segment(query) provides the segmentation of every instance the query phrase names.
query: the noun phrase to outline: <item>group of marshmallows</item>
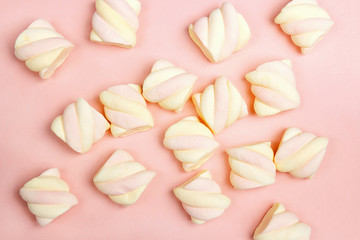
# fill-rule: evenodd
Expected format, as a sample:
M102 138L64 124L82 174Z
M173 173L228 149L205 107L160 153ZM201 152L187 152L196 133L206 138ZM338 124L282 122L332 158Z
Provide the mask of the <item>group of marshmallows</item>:
M190 97L197 77L167 61L161 59L154 64L142 87L136 84L119 85L111 87L100 93L100 99L103 104L106 118L81 98L66 107L62 115L55 118L51 126L52 131L75 151L81 153L87 152L95 142L99 141L110 127L114 137L122 137L152 128L154 122L145 100L159 104L162 108L179 112ZM203 123L195 116L186 117L169 127L164 136L164 146L173 151L176 159L180 161L185 171L196 170L211 157L219 145L213 136L239 119L248 115L247 106L237 89L225 77L220 76L202 92L192 95L192 100ZM249 189L268 185L275 182L276 170L301 178L311 178L317 170L324 156L329 140L294 128L287 128L282 138L275 156L270 142L266 142L227 149L231 171L230 176L231 184L237 189ZM230 3L223 3L221 7L212 11L208 17L202 17L189 27L189 35L211 62L220 62L246 46L250 38L250 30L245 20ZM251 91L255 95L254 108L257 115L267 116L299 107L300 97L296 87L294 74L289 60L266 62L246 75L246 80L251 83ZM15 44L15 54L31 70L39 73L41 78L49 78L64 61L71 52L73 45L55 30L51 24L44 20L40 19L35 21L24 31L18 37ZM117 203L126 206L134 204L156 173L148 170L124 150L116 150L94 177L95 186ZM141 6L139 0L96 0L96 11L93 16L90 39L95 42L129 48L135 46L137 29L139 25L138 16ZM39 225L45 225L77 204L77 198L70 192L67 183L61 179L58 169L50 169L26 183L20 191L22 198L28 202L29 209L36 217ZM285 6L275 20L301 50L304 54L309 52L314 46L329 30L333 24L327 12L319 6L315 0L293 0ZM221 193L219 185L212 179L209 171L204 170L174 189L174 193L194 222L199 224L221 215L230 203L230 199ZM295 239L308 239L310 235L310 226L300 222L294 214L285 210L283 205L276 202L266 215L254 233L254 240L288 239L282 236L291 236Z
M241 14L239 14L231 3L223 3L221 7L212 11L208 17L202 17L189 26L189 34L192 39L211 62L219 62L245 47L250 39L251 34L247 23ZM74 45L56 31L50 23L42 19L38 19L19 35L15 43L15 56L24 62L31 71L38 72L41 78L49 78L68 56ZM136 43L136 35L139 25L138 15L141 9L141 3L137 0L96 0L96 10L92 19L92 30L90 36L90 40L101 44L112 45L128 48L134 47ZM310 52L315 45L326 35L334 23L327 12L317 4L316 0L293 0L284 7L275 19L275 23L280 25L283 31L290 36L294 44L300 47L303 54Z

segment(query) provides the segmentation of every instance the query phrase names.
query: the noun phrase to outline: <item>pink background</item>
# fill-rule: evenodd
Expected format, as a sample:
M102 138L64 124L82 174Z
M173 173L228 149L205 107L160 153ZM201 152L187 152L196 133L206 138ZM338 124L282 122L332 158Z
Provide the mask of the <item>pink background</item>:
M2 1L0 19L1 26L0 61L1 82L0 121L0 190L0 239L206 239L250 239L258 223L274 201L280 201L303 221L312 227L312 239L336 240L341 239L354 240L360 238L360 208L359 153L360 109L359 104L360 72L360 51L359 42L360 2L356 0L347 1L319 0L321 6L328 10L336 24L330 32L309 55L303 56L272 20L288 0L253 0L231 1L248 22L252 33L252 39L247 47L220 64L212 64L203 55L187 34L188 25L220 5L223 1L215 0L143 0L137 46L131 50L90 43L91 19L94 9L94 1L82 0L71 1L27 0ZM186 116L196 114L192 104L188 102L182 112L175 113L164 110L154 104L148 104L157 125L151 130L124 138L113 138L109 132L88 153L81 155L74 152L50 131L50 125L53 119L62 113L65 107L79 97L84 97L97 111L104 112L98 96L101 91L115 84L136 83L141 84L149 72L153 63L161 57L199 76L194 92L200 92L219 75L225 75L239 90L250 108L250 115L236 123L215 137L222 144L214 156L200 169L209 169L232 203L221 217L201 225L194 225L171 190L196 173L185 173L170 151L162 147L163 134L171 124ZM245 191L233 190L228 179L230 169L224 151L227 147L263 141L272 141L272 146L276 149L284 129L292 126L330 138L330 143L325 158L315 177L311 180L296 179L286 174L278 173L275 184L265 188ZM264 118L256 117L252 107L253 97L250 92L250 86L244 79L244 75L264 62L285 58L292 59L302 103L299 109ZM43 80L26 68L23 62L16 59L13 53L13 45L18 34L37 18L44 18L50 21L56 29L75 45L72 54L50 79ZM127 208L118 206L97 190L92 182L92 177L117 147L128 150L135 158L149 168L158 173L136 204ZM79 200L79 204L46 227L39 226L18 193L22 185L45 170L57 166Z

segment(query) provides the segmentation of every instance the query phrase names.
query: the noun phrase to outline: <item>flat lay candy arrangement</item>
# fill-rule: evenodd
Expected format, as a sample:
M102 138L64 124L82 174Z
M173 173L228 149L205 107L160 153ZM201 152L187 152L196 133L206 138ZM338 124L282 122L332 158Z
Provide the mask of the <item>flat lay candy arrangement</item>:
M273 240L323 238L324 225L334 214L324 210L322 217L316 211L322 206L321 199L329 199L330 190L325 190L324 186L338 169L332 160L339 139L330 123L340 123L339 119L332 119L334 111L326 102L333 101L334 93L327 93L326 70L316 71L317 80L312 71L326 63L336 69L328 54L335 44L332 35L336 33L337 20L323 4L314 0L295 0L277 3L267 3L267 8L273 7L271 19L255 22L238 2L202 2L185 18L176 16L185 11L187 3L166 7L173 15L149 10L151 2L134 0L96 0L92 4L87 28L77 31L84 46L63 31L80 25L61 27L62 22L69 24L69 20L37 16L28 23L24 22L13 37L13 63L26 78L34 80L18 96L20 102L26 103L27 96L37 96L36 104L48 110L33 110L34 98L30 101L29 111L24 105L18 111L28 112L34 117L16 126L32 129L31 124L43 123L40 135L33 131L32 138L42 138L43 145L30 142L26 150L4 149L7 157L23 155L30 158L31 162L20 167L21 161L12 165L27 173L19 178L12 192L17 201L21 222L28 224L27 229L35 229L31 238L53 237L55 225L90 229L85 238L90 239L164 239L203 238L218 239L223 236L233 239ZM4 239L25 238L26 228L16 233L4 232ZM72 230L63 233L66 238L82 238L81 231ZM158 26L156 34L144 31L152 21ZM267 39L266 34L274 34L280 42L272 49L272 41ZM174 35L174 39L181 37L180 43L161 40L168 35ZM264 34L265 49L258 44L257 37ZM258 24L274 30L261 32ZM147 16L148 21L142 21L141 15ZM344 127L350 128L355 125L351 122ZM356 117L359 111L349 111ZM88 60L88 66L79 58ZM350 132L350 139L357 134Z

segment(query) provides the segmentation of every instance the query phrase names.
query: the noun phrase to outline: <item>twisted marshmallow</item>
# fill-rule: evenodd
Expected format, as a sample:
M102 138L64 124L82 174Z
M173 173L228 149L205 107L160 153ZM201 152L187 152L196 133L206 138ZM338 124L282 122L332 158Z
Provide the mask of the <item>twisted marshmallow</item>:
M141 86L134 84L130 84L126 85L119 85L111 87L107 90L100 93L100 99L104 106L106 118L111 122L111 131L114 137L122 137L136 133L136 132L148 130L154 126L153 118L150 112L147 108L146 102L141 94Z
M32 71L39 72L40 78L46 79L52 76L55 71L65 60L69 55L73 48L73 44L64 38L62 35L55 31L54 27L47 21L42 19L38 19L28 26L17 38L15 44L15 56L20 60L25 61L26 66Z
M51 126L51 130L61 139L66 143L75 151L79 153L83 153L88 152L92 145L101 139L109 128L109 124L106 120L103 115L98 112L93 108L82 98L78 98L76 102L69 105L64 110L63 114L54 119Z
M310 240L311 228L307 224L300 222L296 215L292 212L288 212L283 205L279 203L275 203L272 207L267 213L255 231L253 237L254 240Z
M203 93L197 93L192 96L192 99L195 106L197 112L207 125L215 134L218 133L233 123L240 118L248 115L247 107L245 102L240 94L233 84L224 77L218 77L213 85L209 85L204 91Z
M242 15L238 13L232 4L227 2L222 4L221 8L217 8L210 13L209 17L203 17L197 20L194 25L190 23L189 30L189 34L192 39L199 47L205 56L212 62L218 62L227 58L232 54L240 50L245 47L250 39L251 35L249 27Z
M198 76L188 73L184 70L175 66L170 62L161 59L156 62L153 66L150 75L144 80L143 89L143 95L146 100L150 102L159 103L160 106L168 110L181 111L185 103L189 98L193 89L194 84Z
M247 189L261 187L275 183L276 169L275 165L273 161L274 155L270 142L264 142L258 144L250 145L227 149L226 151L229 156L229 163L231 168L230 179L232 185L237 189Z
M299 46L303 54L309 53L313 48L327 33L334 24L329 15L324 9L319 6L316 0L293 0L286 5L275 19L275 23L280 25L282 29L286 34L291 35L291 38L295 45Z
M303 132L299 129L295 128L288 128L284 133L274 159L275 164L278 171L285 172L289 172L292 176L300 178L312 178L312 177L318 169L322 161L326 151L328 143L328 139L324 137L318 137L311 133Z
M283 60L281 61L272 61L258 66L256 70L247 74L246 77L247 81L251 83L251 92L255 95L254 108L258 116L267 116L276 114L280 112L296 108L300 105L300 97L298 92L297 92L295 79L290 60Z
M136 43L136 33L138 29L139 25L138 15L139 15L141 9L141 5L140 1L136 0L96 0L96 11L93 16L92 21L92 25L93 29L90 36L90 40L98 43L118 46L128 48L134 47Z
M218 217L223 214L224 210L229 206L231 201L228 197L221 193L221 188L216 182L212 180L210 172L208 170L204 170L193 177L178 187L173 190L175 195L182 203L183 207L187 213L191 216L192 221L197 224L201 224L207 221Z
M21 188L19 192L21 196L27 203L29 209L36 217L37 222L42 226L44 226L53 221L53 220L67 211L78 203L76 196L70 193L68 184L60 178L60 174L58 168L54 168L48 170L44 172L39 176L34 178L28 182Z
M191 116L183 119L169 127L165 134L163 142L164 146L174 151L175 156L182 164L184 171L190 171L194 170L198 168L210 158L219 145L213 136L212 132L203 124L199 122L198 118Z
M155 172L148 170L141 164L135 161L129 153L120 149L115 151L102 167L96 174L93 179L95 186L102 192L108 195L111 200L124 206L128 206L136 202L152 179L155 175Z

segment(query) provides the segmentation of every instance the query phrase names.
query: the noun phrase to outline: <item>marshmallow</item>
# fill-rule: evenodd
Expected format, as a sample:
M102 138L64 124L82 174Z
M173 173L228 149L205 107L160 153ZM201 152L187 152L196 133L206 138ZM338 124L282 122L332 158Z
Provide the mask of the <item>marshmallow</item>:
M269 211L268 211L255 231L253 237L254 240L310 240L311 228L307 224L300 222L295 214L286 210L284 206L280 203L275 203Z
M224 210L230 205L231 201L228 197L221 193L221 189L219 185L214 181L213 181L210 173L207 169L199 173L178 187L173 190L175 195L182 203L182 205L186 212L190 215L193 222L197 224L201 224L207 221L218 217L223 214Z
M210 158L219 145L214 138L212 133L204 124L200 123L197 117L191 116L192 117L187 117L174 124L167 129L163 142L164 146L174 151L175 158L182 162L183 169L186 171L190 171L194 170L198 168Z
M67 40L60 34L59 34L49 22L43 19L37 19L24 30L17 38L15 44L15 56L20 60L25 61L25 64L31 71L38 72L41 78L46 79L52 76L55 71L65 60L69 55L73 48L73 44Z
M146 169L143 165L138 162L134 161L133 157L126 151L120 149L115 151L102 167L96 174L93 179L95 186L103 193L109 196L110 199L116 203L125 206L133 205L136 202L155 175L155 172Z
M268 62L257 67L256 70L251 72L246 75L246 80L251 83L251 92L255 95L254 108L255 111L258 116L267 116L276 114L283 111L297 108L300 103L300 97L296 87L295 79L290 60L283 60L281 61L276 61Z
M203 93L197 93L192 96L192 99L195 106L196 110L199 115L210 129L216 134L232 124L238 119L248 115L247 107L245 102L240 94L233 84L224 77L220 75L216 80L214 84L210 85L205 89Z
M100 93L100 99L104 106L106 118L111 122L111 131L114 137L124 137L136 133L140 131L145 131L153 127L154 125L153 117L148 109L145 101L141 93L141 87L136 84L130 84L126 85L120 85L114 86Z
M37 222L42 226L44 226L53 221L53 220L67 211L78 203L76 196L70 192L68 184L60 178L60 174L58 168L54 168L43 172L40 176L36 177L29 181L21 188L19 192L24 201L26 201L29 209L36 217Z
M286 5L281 11L274 21L275 23L280 25L282 29L286 34L290 35L292 40L294 44L300 47L303 54L309 53L318 42L324 37L334 24L329 15L324 9L319 6L316 0L293 0Z
M51 126L51 130L61 139L66 143L75 151L79 153L83 153L88 152L92 145L101 139L109 128L109 124L106 120L103 115L98 112L93 108L82 98L78 98L76 102L68 105L65 109L63 114L54 119Z
M165 109L169 110L173 110L177 112L181 111L185 103L189 98L192 92L194 84L197 79L196 75L188 73L184 70L178 67L174 66L171 62L161 59L156 62L153 66L149 75L144 81L143 88L143 95L146 100L150 102L157 103Z
M245 47L250 39L251 35L249 27L242 15L238 13L232 4L227 2L222 4L221 8L217 8L210 13L209 17L203 17L197 20L194 24L190 24L189 29L189 34L192 39L199 47L205 56L212 62L219 62L229 57L229 56Z
M312 178L315 173L319 167L322 161L326 151L328 143L328 139L324 137L318 137L311 133L303 132L299 129L295 128L288 128L284 133L274 159L275 164L278 171L283 172L289 172L293 176L299 178Z
M233 185L235 189L248 189L260 187L268 185L275 183L276 169L275 165L273 161L274 155L270 142L264 142L256 144L243 146L232 148L227 149L226 151L229 156L229 163L231 168L230 179L231 184Z
M141 5L140 1L136 0L96 0L95 7L96 5L96 11L93 16L92 21L92 25L93 29L90 35L90 40L98 43L110 45L114 45L126 48L131 48L135 46L136 42L136 33L138 29L139 25L138 15L139 15L141 9Z

